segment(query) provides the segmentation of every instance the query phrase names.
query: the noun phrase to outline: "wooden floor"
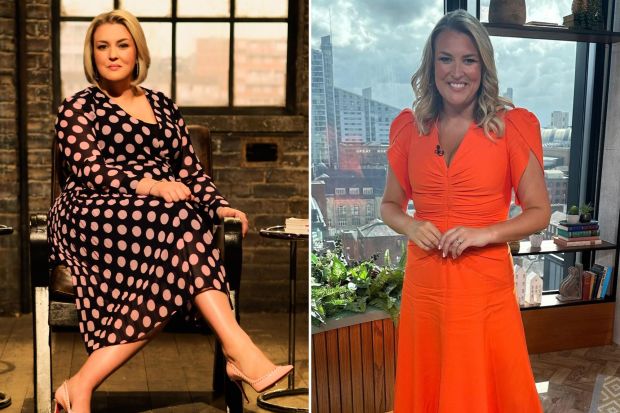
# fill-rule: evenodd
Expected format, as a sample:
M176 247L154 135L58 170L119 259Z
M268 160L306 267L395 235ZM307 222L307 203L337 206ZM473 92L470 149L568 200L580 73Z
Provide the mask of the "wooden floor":
M113 374L96 392L93 401L93 412L225 412L224 398L214 399L212 392L212 369L214 337L191 334L162 333L123 367ZM32 317L27 315L16 318L0 317L0 391L8 393L14 402L9 408L3 409L2 413L34 412L33 393ZM241 314L241 324L257 345L278 364L286 363L288 351L288 316L284 314ZM53 364L54 387L59 384L72 373L76 371L86 358L85 348L79 336L75 333L66 332L53 334ZM295 387L308 387L308 325L305 317L297 316ZM247 412L266 412L256 406L256 394L246 384L245 388L251 402L245 406ZM287 400L290 405L307 407L308 397L297 397ZM277 387L282 388L287 387L287 381L282 381Z
M575 350L540 354L531 356L532 367L539 390L545 413L583 413L589 411L594 387L597 375L602 374L620 377L620 346L614 344L606 346L586 348Z

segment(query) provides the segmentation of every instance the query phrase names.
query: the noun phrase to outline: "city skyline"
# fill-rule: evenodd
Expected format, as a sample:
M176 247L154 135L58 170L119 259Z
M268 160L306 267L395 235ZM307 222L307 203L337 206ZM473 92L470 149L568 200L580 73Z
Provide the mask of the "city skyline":
M345 0L333 4L325 0L313 0L311 46L314 50L320 48L320 37L332 34L335 86L360 95L365 88L372 87L374 100L399 108L411 107L413 100L410 78L419 65L421 55L424 44L433 27L443 14L443 1L430 2L395 0L390 8L382 8L368 0L359 1ZM500 92L512 88L514 92L514 103L535 113L543 126L551 125L551 111L556 110L572 114L573 91L576 48L574 43L564 42L492 37L499 80ZM570 15L570 0L528 2L528 21L534 20L560 23L563 15ZM488 1L481 4L481 18L485 19L488 12Z

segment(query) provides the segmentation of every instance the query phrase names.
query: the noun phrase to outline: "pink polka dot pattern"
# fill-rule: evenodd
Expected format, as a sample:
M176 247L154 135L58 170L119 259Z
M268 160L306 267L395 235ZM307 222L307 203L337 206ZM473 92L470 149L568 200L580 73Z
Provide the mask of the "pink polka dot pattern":
M64 264L71 270L81 333L88 353L107 346L138 340L176 313L193 316L193 296L205 289L219 290L228 294L219 252L214 246L212 229L217 217L214 212L228 203L220 194L196 157L184 122L176 106L164 94L144 89L158 124L150 124L131 117L97 88L90 87L65 100L59 109L55 127L57 140L67 178L61 194L56 200L48 215L50 254L51 265ZM191 189L196 200L189 202L167 203L160 198L135 194L137 183L145 177L161 180L181 181Z

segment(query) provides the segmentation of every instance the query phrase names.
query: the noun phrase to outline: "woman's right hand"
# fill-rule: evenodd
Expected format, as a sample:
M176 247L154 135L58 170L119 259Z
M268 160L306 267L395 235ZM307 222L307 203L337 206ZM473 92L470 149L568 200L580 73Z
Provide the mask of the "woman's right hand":
M433 249L437 249L442 235L438 228L430 221L423 221L412 219L407 227L406 232L407 238L426 251Z

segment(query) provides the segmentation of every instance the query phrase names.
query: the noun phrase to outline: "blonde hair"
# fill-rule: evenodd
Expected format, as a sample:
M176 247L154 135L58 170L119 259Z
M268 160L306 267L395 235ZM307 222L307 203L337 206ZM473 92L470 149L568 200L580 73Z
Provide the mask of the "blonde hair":
M515 107L509 99L499 96L499 89L493 49L488 33L479 21L464 10L456 10L443 16L434 28L425 45L421 65L412 78L411 82L415 96L413 107L417 126L420 134L425 135L429 134L431 124L438 118L442 103L442 98L437 89L434 76L435 40L440 33L446 30L450 30L465 34L470 38L476 47L481 59L481 81L474 110L474 119L478 126L482 127L486 137L493 141L492 132L497 136L503 136L505 127L504 122L500 115L507 107Z
M114 24L121 24L127 28L134 41L136 49L138 72L130 84L134 87L145 81L150 63L150 55L144 34L139 22L135 16L126 10L117 9L109 12L100 14L93 19L86 33L85 39L83 60L85 75L89 83L94 84L101 88L94 61L93 48L94 34L97 28L103 24L109 23ZM135 73L135 69L131 73Z

